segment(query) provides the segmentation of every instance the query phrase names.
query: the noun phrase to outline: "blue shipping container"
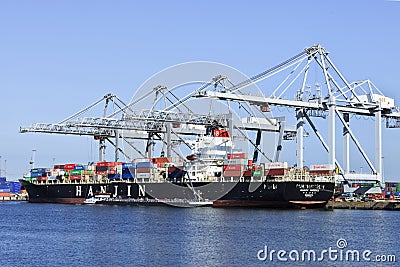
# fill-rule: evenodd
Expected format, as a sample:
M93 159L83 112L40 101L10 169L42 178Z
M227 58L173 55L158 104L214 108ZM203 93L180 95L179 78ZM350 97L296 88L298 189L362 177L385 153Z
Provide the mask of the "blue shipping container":
M5 183L6 181L6 177L0 177L0 183Z
M123 179L133 179L134 177L133 173L131 174L127 173L123 173L122 176Z
M133 168L123 168L122 171L122 173L127 173L125 174L131 173L135 173L135 169Z
M84 166L80 165L76 166L75 165L74 170L84 170L85 169Z
M118 174L108 174L108 179L119 179L120 177L120 175Z
M9 185L5 184L0 184L0 189L9 189Z
M30 177L34 178L46 176L46 173L44 172L31 172L30 175Z
M15 194L16 193L20 194L21 193L21 189L19 188L11 188L10 192Z
M0 193L9 193L10 191L10 189L0 189Z
M136 166L137 165L133 162L129 163L123 163L122 166L123 169L128 168L135 168Z
M33 168L35 169L31 169L31 173L41 173L46 172L46 168Z
M136 165L137 168L147 168L151 167L150 168L154 166L155 165L151 162L137 162Z

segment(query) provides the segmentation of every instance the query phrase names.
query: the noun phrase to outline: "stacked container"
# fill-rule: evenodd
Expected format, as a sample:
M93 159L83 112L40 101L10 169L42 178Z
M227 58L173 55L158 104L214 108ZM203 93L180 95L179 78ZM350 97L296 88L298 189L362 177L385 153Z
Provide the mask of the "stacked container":
M133 179L135 176L135 171L136 165L133 161L132 163L123 163L122 166L122 179Z
M145 162L137 162L136 165L136 177L140 179L148 179L150 178L152 173L153 173L154 168L154 164L153 163L148 161L143 161Z
M14 194L20 194L21 192L21 186L20 182L16 181L11 182L9 184L10 192Z
M168 178L173 179L180 179L184 176L185 172L181 169L174 166L169 166L168 169Z
M10 195L10 190L9 185L6 181L6 178L4 177L0 177L0 197L9 197Z
M328 176L333 175L334 170L333 165L327 164L321 164L319 165L311 165L310 168L310 174L313 175L319 175L324 176L324 175Z
M265 170L264 172L265 176L282 176L284 175L286 170L288 170L288 163L286 162L275 162L271 163L267 163L265 166Z
M47 179L47 177L50 171L48 169L44 168L33 168L35 169L31 169L30 173L30 177L37 180L38 181L46 181Z
M245 166L248 162L246 153L232 153L227 155L228 160L224 160L223 171L223 176L226 177L237 177L235 178L242 176L243 172Z
M121 162L98 162L96 165L95 169L95 173L98 175L107 176L107 178L112 180L115 179L120 179L121 177L120 173L122 169L121 167L123 163Z

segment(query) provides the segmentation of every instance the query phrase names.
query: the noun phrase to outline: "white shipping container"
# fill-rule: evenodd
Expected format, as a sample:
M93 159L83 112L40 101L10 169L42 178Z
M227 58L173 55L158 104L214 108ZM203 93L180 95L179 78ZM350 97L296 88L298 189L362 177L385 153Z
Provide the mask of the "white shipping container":
M137 173L136 176L137 178L142 179L146 179L150 178L150 175L152 174L148 173Z
M265 165L265 169L279 169L286 168L284 169L288 168L288 163L286 162L275 162L271 163L266 163Z
M331 170L335 169L333 167L333 165L329 164L320 164L316 165L310 165L310 169L311 171L324 170Z

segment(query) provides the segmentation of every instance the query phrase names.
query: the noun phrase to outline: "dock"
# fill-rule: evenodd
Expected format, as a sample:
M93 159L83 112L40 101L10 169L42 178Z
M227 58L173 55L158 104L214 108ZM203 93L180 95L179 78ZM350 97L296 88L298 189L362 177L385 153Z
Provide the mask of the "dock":
M7 201L27 201L28 199L28 195L18 194L12 194L9 196L0 196L0 202Z
M365 210L396 210L400 211L400 201L398 200L386 200L364 201L332 201L332 200L327 203L326 208L327 209L344 209Z

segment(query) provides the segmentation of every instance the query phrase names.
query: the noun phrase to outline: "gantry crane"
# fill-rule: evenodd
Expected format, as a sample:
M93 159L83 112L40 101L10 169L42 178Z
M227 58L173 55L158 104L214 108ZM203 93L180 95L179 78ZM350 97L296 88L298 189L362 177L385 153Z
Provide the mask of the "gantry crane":
M242 137L246 136L242 131L256 131L256 139L246 138L254 148L253 160L257 161L259 151L268 161L278 161L283 140L295 139L297 143L297 168L303 168L303 137L308 135L303 126L307 122L329 155L329 163L339 169L344 179L382 182L382 133L381 118L385 118L387 128L400 128L400 109L394 105L394 100L387 97L369 80L348 82L329 57L327 52L321 45L315 45L284 62L238 84L233 84L225 75L217 75L198 89L183 97L178 97L165 86L159 85L145 95L127 105L113 94L108 94L98 101L57 124L47 123L36 123L28 127L21 127L20 132L36 132L95 136L99 141L99 161L105 161L105 141L107 140L116 147L114 160L118 161L118 154L122 153L127 156L119 147L119 140L138 139L147 140L146 155L133 146L141 156L151 157L151 147L154 140L162 141L167 152L167 157L171 156L172 142L186 143L181 135L203 135L206 127L217 126L229 128L231 133L235 130ZM262 112L269 112L271 106L294 108L297 122L296 126L288 126L284 117L269 118L267 115L257 119L249 112L250 118L243 118L240 124L233 123L232 113L220 114L199 114L191 111L186 103L193 98L206 98L239 103L240 107L251 106L259 107ZM371 161L350 127L350 114L375 117L375 165ZM372 171L370 175L356 176L350 173L350 140L351 138ZM259 148L262 131L280 133L273 160ZM269 90L261 90L262 94L245 93L243 89L272 77L283 75L285 71L288 72L274 89L268 85ZM154 109L154 104L148 109L135 109L134 104L153 93L157 99L161 94L167 104L160 110ZM337 117L343 126L344 153L343 168L336 157L336 121ZM308 82L312 62L322 71L323 85L316 85L315 93L311 91ZM328 143L321 135L313 121L312 117L328 118ZM104 100L105 102L103 117L82 117L81 115ZM107 115L107 106L111 101L119 108L111 114ZM127 135L120 132L129 131ZM185 111L179 108L185 106Z

